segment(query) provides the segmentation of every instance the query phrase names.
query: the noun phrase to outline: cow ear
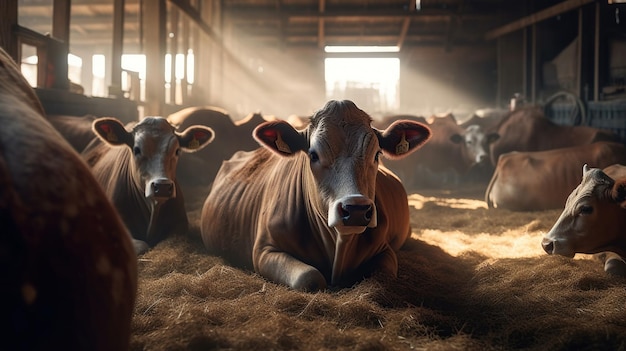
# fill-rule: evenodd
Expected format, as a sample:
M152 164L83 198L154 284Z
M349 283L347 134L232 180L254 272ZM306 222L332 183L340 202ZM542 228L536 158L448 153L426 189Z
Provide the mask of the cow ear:
M259 125L254 129L253 134L254 139L261 145L282 156L290 156L295 154L299 151L308 151L308 144L306 138L288 123L282 120L278 121L265 122Z
M117 119L109 117L102 117L93 121L92 125L92 129L97 136L105 142L114 146L127 144L126 145L132 146L133 142L133 136L125 128L123 124Z
M459 134L456 133L450 136L450 141L451 141L455 144L459 144L463 142L464 142L464 138Z
M488 133L486 137L487 139L487 143L488 145L496 141L500 138L500 136L499 134L495 132L490 132L492 133Z
M215 134L213 130L209 127L195 125L187 128L183 131L179 133L176 133L182 150L189 153L198 151L213 141Z
M431 130L425 125L421 123L408 120L398 120L391 124L388 128L383 131L378 133L379 142L385 156L391 159L399 159L411 153L419 148L431 138Z
M616 202L619 203L622 208L626 208L626 178L622 179L618 180L620 181L616 181L612 189L611 194L612 199Z

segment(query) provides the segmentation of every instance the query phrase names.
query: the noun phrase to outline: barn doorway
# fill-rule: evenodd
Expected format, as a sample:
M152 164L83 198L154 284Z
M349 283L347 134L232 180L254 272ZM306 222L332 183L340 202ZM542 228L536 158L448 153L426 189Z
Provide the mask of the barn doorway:
M363 57L359 50L372 50L359 47L351 47L354 57L344 54L340 57L326 57L325 62L325 73L326 95L327 99L348 99L353 101L362 109L372 115L382 115L392 113L398 110L400 105L399 91L400 61L398 57Z

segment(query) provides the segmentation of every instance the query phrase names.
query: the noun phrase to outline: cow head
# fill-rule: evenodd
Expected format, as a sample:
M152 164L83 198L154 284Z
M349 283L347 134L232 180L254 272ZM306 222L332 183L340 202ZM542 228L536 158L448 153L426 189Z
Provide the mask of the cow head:
M212 129L202 126L191 126L179 133L174 128L164 117L147 117L133 126L131 131L127 131L122 123L114 118L105 117L97 119L93 122L93 129L97 136L106 143L113 146L128 146L132 153L133 164L131 172L138 172L141 184L137 184L145 191L145 197L153 202L160 203L176 196L174 180L179 156L181 152L194 152L201 149L212 141L214 136Z
M339 234L353 234L362 233L368 227L376 227L377 223L376 207L374 203L377 174L380 154L396 159L404 157L417 149L430 138L430 129L424 125L416 122L404 120L396 121L383 132L371 127L371 117L358 108L353 102L345 100L329 102L311 118L311 122L306 130L298 131L284 121L267 122L258 126L254 131L254 137L263 146L281 156L288 157L303 153L308 156L307 166L315 181L319 210L326 218L328 226L336 229Z
M552 228L542 241L543 248L549 254L557 254L572 257L577 253L586 253L590 254L605 251L614 251L616 246L623 238L624 227L620 228L618 221L623 221L626 215L626 179L616 182L601 170L595 168L589 169L586 164L583 168L583 178L581 183L569 196L566 202L564 210Z
M470 125L465 128L463 139L466 146L470 159L472 159L474 164L482 164L489 161L489 144L497 139L497 134L493 133L486 134L480 125Z

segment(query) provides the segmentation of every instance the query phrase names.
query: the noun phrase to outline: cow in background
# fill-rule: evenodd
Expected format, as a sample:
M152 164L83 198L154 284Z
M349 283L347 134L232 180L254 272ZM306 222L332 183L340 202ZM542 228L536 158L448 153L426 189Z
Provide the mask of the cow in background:
M95 137L92 128L93 123L97 117L92 115L77 116L59 115L49 115L45 117L52 125L70 144L79 154L92 142Z
M179 171L179 180L183 189L200 186L207 186L211 184L217 173L222 162L229 159L236 151L250 151L259 147L258 143L252 138L252 132L256 126L267 120L259 113L252 113L235 123L228 112L220 108L208 106L186 108L168 116L167 119L180 130L192 125L201 125L209 127L215 131L216 139L204 148L180 160Z
M443 116L430 116L428 126L432 133L431 140L421 148L419 153L414 153L400 160L385 162L386 166L401 178L407 189L412 190L428 187L439 187L443 185L457 185L471 168L488 161L488 155L484 140L484 132L477 126L471 126L467 128L463 128L457 124L456 120L452 114L447 114ZM424 117L417 117L413 120L420 122L425 121Z
M617 163L626 163L626 146L620 143L604 142L597 142L591 144L551 150L534 152L512 152L501 155L498 161L497 167L485 193L485 200L490 208L502 208L517 211L532 211L561 208L571 192L581 181L580 168L582 164L589 164L601 168Z
M8 54L0 47L0 152L0 271L3 278L0 290L1 348L8 350L128 350L131 332L131 321L137 290L137 262L128 232L112 205L78 154L46 120L38 98Z
M594 254L606 251L604 268L607 273L622 276L626 275L626 222L626 178L615 180L597 168L589 168L585 163L581 182L571 193L567 199L564 210L551 229L543 238L542 245L547 254L556 254L572 258L576 253Z
M93 123L93 129L99 139L85 149L83 156L90 166L95 177L102 186L118 211L132 235L136 252L140 254L173 233L187 233L188 221L182 192L176 178L177 166L181 152L196 152L211 142L214 136L213 130L203 126L190 126L181 132L177 132L167 119L160 117L147 117L136 123L130 123L125 127L117 118L97 118Z
M611 132L585 126L568 126L558 125L546 118L542 108L535 106L526 106L513 111L502 120L495 131L498 136L490 145L490 154L492 163L495 167L500 155L513 151L541 151L569 147L603 141L620 142L619 136Z
M202 239L208 250L222 255L235 264L246 267L271 280L301 290L325 289L329 285L348 285L376 271L396 277L398 268L396 252L410 235L409 211L406 192L398 179L379 163L380 155L397 158L407 156L428 140L431 131L425 125L410 121L397 121L383 131L371 128L371 118L350 100L329 102L313 116L307 129L298 131L284 121L265 122L255 129L254 136L263 147L251 152L239 152L222 165L203 207L201 221Z

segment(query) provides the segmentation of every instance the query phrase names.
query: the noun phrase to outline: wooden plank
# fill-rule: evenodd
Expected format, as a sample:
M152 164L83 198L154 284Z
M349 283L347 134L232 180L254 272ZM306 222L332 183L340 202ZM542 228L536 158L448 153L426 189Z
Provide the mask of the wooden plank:
M146 72L150 72L146 76L146 81L145 85L146 89L145 96L146 101L144 115L161 115L165 97L165 77L164 69L165 65L166 43L166 5L165 0L154 0L156 1L143 2L142 14L143 50L146 57Z
M410 17L407 16L403 21L402 27L399 35L397 45L399 49L401 49L406 39L406 38L411 21Z
M123 93L122 92L121 75L122 71L121 64L121 57L123 53L124 35L124 18L125 0L114 0L113 23L112 53L111 56L111 85L109 88L109 94L112 95L121 97Z
M521 29L558 15L578 8L584 5L596 1L594 0L567 0L560 3L510 23L490 31L485 34L485 40L492 40L507 34Z
M7 1L0 1L0 45L17 63L21 59L18 54L18 41L16 36L13 31L14 27L18 25L18 9L17 0L9 0Z

